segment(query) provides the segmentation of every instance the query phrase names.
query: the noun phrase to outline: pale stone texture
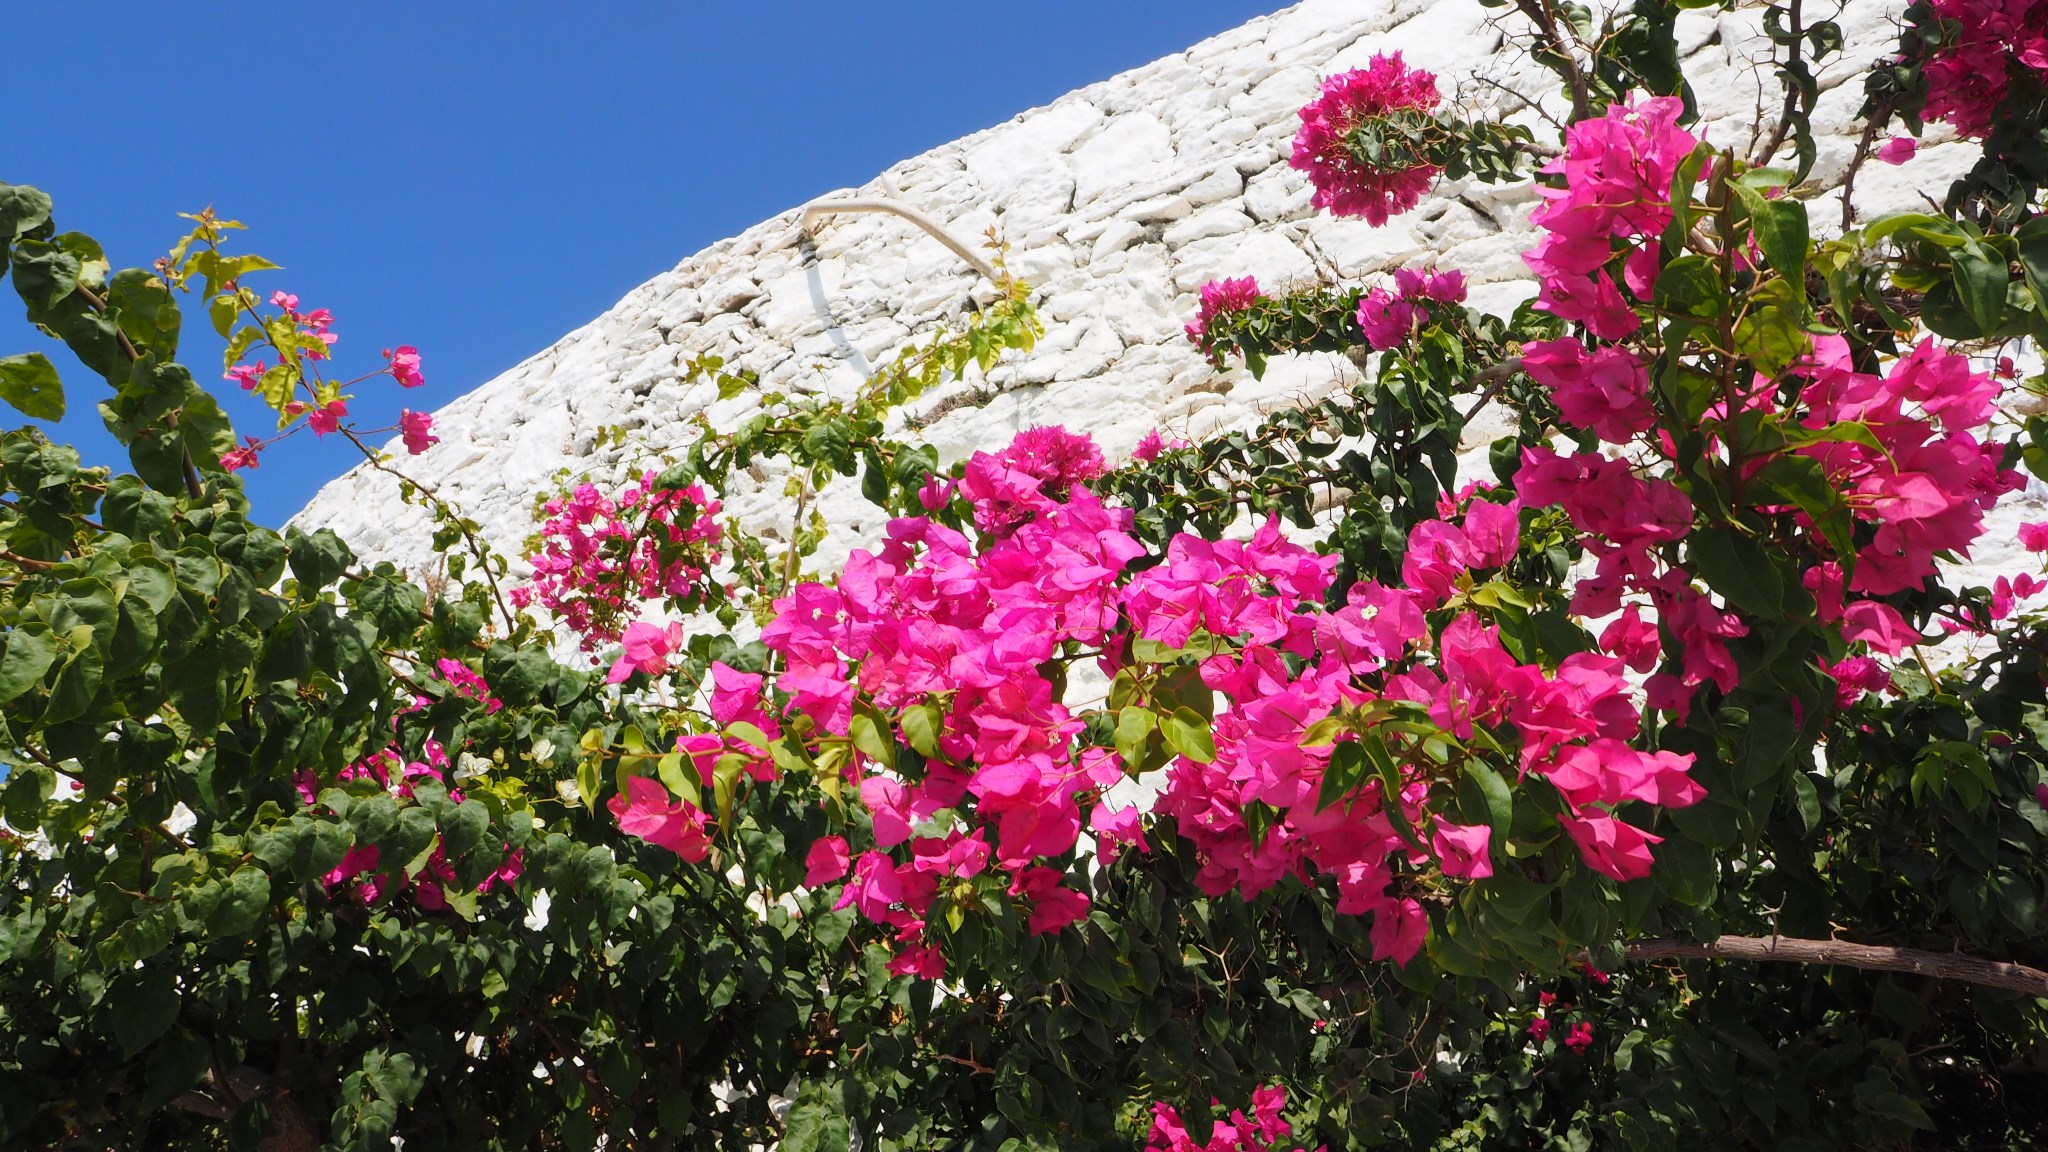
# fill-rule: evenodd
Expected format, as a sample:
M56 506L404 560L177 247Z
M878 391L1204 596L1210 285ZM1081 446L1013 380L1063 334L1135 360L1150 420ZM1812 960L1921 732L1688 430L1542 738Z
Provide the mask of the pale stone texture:
M1286 164L1298 108L1314 95L1320 78L1393 50L1438 73L1440 87L1472 112L1558 105L1555 82L1505 46L1520 28L1467 0L1309 0L895 166L849 195L896 197L936 217L963 238L996 226L1013 245L1012 266L1036 287L1051 330L1038 350L996 368L992 402L951 412L922 433L949 459L1005 444L1021 428L1053 422L1093 433L1116 456L1155 426L1188 436L1250 425L1275 408L1325 395L1356 371L1342 356L1276 361L1264 380L1209 370L1182 336L1202 281L1253 273L1269 291L1324 278L1366 278L1406 264L1463 270L1478 306L1504 311L1534 291L1519 256L1532 243L1530 187L1444 184L1418 209L1377 229L1311 212L1305 179ZM850 388L907 341L988 298L989 284L906 221L873 215L829 218L806 245L792 209L686 259L561 341L434 414L442 443L406 467L477 522L509 554L532 532L531 502L564 469L615 484L630 460L683 444L698 413L725 427L759 406L750 396L719 402L709 385L682 383L682 363L709 354L759 373L765 387L791 392ZM1778 94L1775 79L1752 62L1765 56L1761 4L1728 14L1686 13L1677 36L1714 142L1745 147ZM390 560L418 574L434 566L427 514L404 504L390 479L360 468L327 485L296 518L301 527L331 526L369 560ZM1814 186L1835 189L1854 149L1858 85L1843 81L1892 47L1901 2L1850 0L1838 19L1848 44L1822 71ZM1867 163L1857 181L1857 206L1865 213L1917 205L1969 165L1973 148L1937 137L1903 168ZM881 516L843 483L819 500L832 532L814 565L824 571L881 528ZM785 469L768 464L736 484L727 506L769 535L786 532ZM1979 550L1978 562L2008 561L2013 521L2043 515L2034 498L2009 502ZM1814 197L1815 230L1826 233L1841 217L1837 194ZM600 428L631 428L628 448L595 448ZM950 382L920 407L964 387Z

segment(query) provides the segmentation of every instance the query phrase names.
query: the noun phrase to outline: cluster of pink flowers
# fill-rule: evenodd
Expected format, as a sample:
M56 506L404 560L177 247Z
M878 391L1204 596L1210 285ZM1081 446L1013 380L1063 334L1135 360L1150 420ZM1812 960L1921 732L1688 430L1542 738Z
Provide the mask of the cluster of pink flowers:
M339 337L332 331L333 315L325 308L302 312L298 296L278 290L271 296L270 303L284 313L304 339L297 352L306 361L325 361ZM288 420L304 415L308 426L318 438L338 431L349 414L347 396L331 395L325 402L311 403L293 396L283 399L279 411ZM409 454L418 455L440 440L432 434L433 421L430 414L402 409L397 429ZM402 387L411 388L424 385L418 350L410 345L383 351L387 371ZM251 436L241 445L222 454L221 465L228 472L260 466L260 453L282 436L265 439ZM255 392L271 369L266 359L229 365L222 376L245 391ZM308 376L304 382L317 400L320 391L327 388Z
M539 553L532 558L533 582L512 591L520 607L535 603L563 619L587 652L620 640L632 602L671 599L684 608L694 607L707 590L710 567L718 561L722 530L716 519L721 507L698 484L675 490L658 489L651 469L615 499L605 497L593 484L580 484L570 495L545 502Z
M296 295L280 291L272 293L271 304L285 313L299 328L299 335L310 338L308 345L299 351L305 359L316 361L329 360L328 350L338 341L338 335L331 331L333 317L330 311L324 308L303 312L298 311L299 299Z
M1287 1101L1284 1086L1274 1085L1253 1090L1253 1116L1247 1117L1241 1109L1233 1109L1228 1118L1215 1121L1207 1144L1198 1143L1191 1137L1177 1109L1165 1101L1157 1101L1152 1105L1153 1118L1146 1145L1147 1152L1273 1152L1274 1143L1292 1135L1292 1126L1280 1116ZM1221 1103L1212 1099L1211 1108L1217 1108Z
M1199 305L1196 319L1183 327L1189 341L1207 349L1208 326L1215 317L1225 314L1247 311L1253 308L1263 296L1255 278L1247 276L1241 278L1212 280L1204 283L1198 291Z
M1086 914L1088 897L1064 884L1064 870L1040 862L1072 851L1082 830L1084 807L1123 775L1113 752L1073 749L1082 723L1057 699L1044 671L1070 644L1100 650L1116 623L1115 581L1144 550L1128 535L1130 513L1105 509L1079 481L1101 471L1100 453L1090 442L1057 429L1033 429L1002 454L976 454L960 485L988 542L980 551L965 536L921 517L893 520L881 553L855 552L835 587L803 583L780 601L762 639L785 663L776 685L827 734L846 735L860 700L886 712L943 704L935 755L917 778L897 778L861 757L859 793L872 817L876 848L856 858L842 901L902 936L898 970L937 976L943 963L923 937L925 915L944 877L973 878L994 865L1010 872L1009 893L1026 904L1033 931L1052 931ZM1097 801L1090 816L1098 826L1112 823L1115 815ZM959 813L948 827L926 825L942 809ZM889 852L908 848L906 861Z
M1988 135L2001 107L2007 104L2014 78L2024 76L2037 86L2048 86L2048 0L1931 0L1932 11L1948 28L1940 47L1931 52L1922 69L1928 89L1924 117L1950 124L1963 137L1982 138Z
M1555 1013L1570 1011L1571 1005L1568 1001L1560 1005L1557 995L1549 990L1539 993L1539 1009L1525 1030L1539 1046L1549 1039L1556 1021ZM1594 1036L1594 1026L1590 1021L1580 1020L1571 1023L1561 1041L1566 1048L1575 1053L1582 1053L1591 1046ZM1607 983L1605 973L1599 975L1599 983Z
M1525 259L1543 282L1538 306L1584 325L1591 337L1534 342L1523 349L1523 370L1548 389L1563 418L1612 444L1634 446L1638 463L1590 451L1563 457L1547 448L1526 448L1515 485L1525 501L1565 508L1597 566L1575 589L1573 611L1592 618L1616 614L1629 594L1644 594L1681 650L1678 669L1652 675L1647 686L1652 707L1682 711L1702 684L1732 691L1738 672L1727 642L1746 633L1746 625L1694 587L1689 574L1670 563L1668 546L1689 533L1695 512L1682 490L1641 465L1673 450L1668 437L1658 432L1646 368L1636 351L1610 343L1634 334L1641 321L1629 298L1649 299L1659 270L1659 237L1671 220L1672 174L1698 141L1675 124L1682 108L1673 98L1614 104L1605 117L1571 126L1563 154L1544 169L1565 176L1565 187L1540 189L1545 201L1534 216L1545 237ZM1996 500L2021 485L2020 475L2002 467L2003 447L1976 438L1993 413L2001 384L1964 357L1924 340L1881 375L1857 371L1842 337L1821 334L1808 356L1785 373L1801 385L1796 401L1783 415L1818 433L1854 424L1856 436L1816 439L1791 450L1819 462L1857 520L1875 529L1853 557L1824 559L1804 574L1822 620L1877 655L1894 655L1920 639L1894 607L1874 598L1921 588L1935 573L1938 558L1966 555ZM1644 671L1656 662L1656 635L1632 607L1602 635L1603 647ZM1889 685L1889 674L1869 656L1855 655L1822 666L1836 678L1842 703ZM1778 404L1779 382L1766 379L1731 402L1742 412L1767 412ZM2039 589L2028 579L1994 589L1994 615ZM1734 417L1724 403L1706 414L1721 423ZM1765 466L1760 459L1743 463L1747 475Z
M1319 98L1299 110L1301 126L1294 141L1290 164L1307 175L1314 188L1312 205L1339 216L1362 217L1373 226L1383 225L1389 217L1413 209L1443 169L1421 157L1383 157L1379 162L1367 163L1354 147L1358 130L1399 114L1428 114L1441 101L1433 73L1407 67L1398 53L1375 55L1366 67L1325 78Z
M2022 476L2002 467L2003 446L1975 438L1992 415L2002 386L1988 374L1974 371L1968 357L1939 348L1930 338L1893 363L1884 377L1855 371L1846 342L1837 336L1818 336L1810 360L1795 370L1807 380L1801 394L1809 428L1855 422L1867 429L1874 444L1853 440L1826 440L1797 450L1820 461L1839 490L1848 494L1853 515L1878 527L1870 543L1859 550L1847 589L1881 595L1920 588L1935 572L1936 557L1946 554L1964 555L1983 529L1984 515L2002 496L2023 486ZM1840 594L1823 597L1823 615L1839 608ZM1840 569L1824 578L1839 586Z
M481 674L454 659L443 657L436 662L436 672L447 683L454 694L484 703L486 712L491 714L503 708L502 700L493 695L487 682Z
M1400 346L1417 330L1431 319L1432 306L1447 306L1463 303L1467 290L1463 274L1455 270L1441 273L1402 269L1395 272L1395 291L1390 293L1383 287L1374 287L1362 296L1356 312L1356 319L1370 346L1377 351L1385 351Z
M440 441L438 437L432 434L433 420L431 414L405 409L401 411L400 428L403 441L409 454L418 455Z
M381 849L373 844L352 846L335 867L323 877L323 885L330 894L342 892L366 905L374 905L401 892L410 891L417 906L429 912L447 911L448 903L443 888L455 881L455 872L437 835L431 854L415 872L380 871ZM402 799L413 800L416 781L432 780L445 786L449 757L439 742L429 738L423 748L424 760L407 761L395 745L371 754L342 770L336 779L342 783L361 778L370 779ZM477 885L477 893L488 893L500 886L509 887L523 871L523 851L509 848L500 865ZM309 807L317 803L315 778L308 771L296 781L300 800ZM451 800L460 804L464 797L459 787L449 787L446 792Z
M1403 590L1362 582L1336 612L1322 608L1337 561L1287 541L1271 520L1245 541L1176 536L1160 563L1131 574L1145 550L1130 536L1131 513L1104 507L1080 481L1101 471L1094 446L1059 429L1032 429L1002 454L976 454L958 485L984 529L981 543L922 517L893 520L880 553L854 552L836 586L802 583L781 600L762 638L784 665L773 687L827 739L847 739L860 715L934 751L917 772L896 773L858 752L848 768L871 819L876 847L856 856L836 837L811 847L808 883L847 881L840 902L899 932L896 970L935 977L944 967L925 920L944 883L1002 868L1034 931L1055 931L1087 913L1088 895L1067 885L1065 861L1087 829L1104 857L1144 842L1138 809L1113 807L1104 797L1131 769L1114 749L1083 742L1084 719L1057 697L1049 669L1089 657L1109 676L1131 666L1134 640L1179 649L1202 637L1220 649L1199 663L1200 683L1224 702L1213 722L1213 758L1175 757L1154 811L1173 816L1201 855L1204 890L1254 895L1284 877L1316 870L1335 877L1345 913L1372 913L1377 954L1406 962L1428 932L1413 870L1433 861L1449 877L1491 876L1490 830L1434 815L1430 780L1411 776L1396 798L1404 825L1427 831L1429 852L1416 852L1396 830L1375 779L1353 789L1345 804L1317 809L1333 745L1303 747L1311 728L1334 715L1411 715L1463 741L1481 724L1521 736L1519 772L1546 778L1568 804L1562 823L1593 868L1623 880L1647 874L1654 838L1615 815L1630 800L1677 807L1700 798L1685 756L1634 751L1640 709L1616 656L1580 653L1552 671L1511 659L1496 628L1460 611L1435 644L1426 617L1508 563L1520 545L1519 506L1468 488L1410 536ZM704 776L733 754L764 780L776 771L761 740L780 736L765 678L714 665L709 708L721 732L684 738L681 748ZM703 815L650 781L614 806L634 834L701 856ZM658 671L677 638L637 625L622 665ZM1256 839L1244 813L1256 801L1278 816ZM1388 731L1374 735L1405 760L1418 740ZM915 708L924 720L916 738L904 717ZM1173 708L1140 698L1124 707Z
M1659 240L1673 213L1671 203L1673 178L1681 162L1697 147L1698 139L1676 125L1684 104L1673 96L1613 103L1605 116L1575 123L1567 130L1564 151L1541 170L1565 178L1564 188L1538 186L1543 202L1531 217L1545 236L1523 259L1540 279L1538 306L1568 321L1583 322L1592 334L1604 340L1620 340L1637 330L1641 319L1618 288L1609 266L1619 259L1624 282L1638 299L1649 300L1659 267Z
M1321 786L1335 747L1303 747L1311 728L1335 710L1410 705L1457 739L1471 739L1477 725L1511 730L1521 738L1518 771L1548 779L1568 804L1561 821L1591 867L1619 880L1647 875L1655 837L1621 820L1614 810L1632 799L1669 807L1689 805L1705 794L1687 775L1692 757L1635 750L1640 708L1619 657L1581 652L1551 671L1512 659L1495 628L1470 611L1457 613L1433 644L1425 617L1513 557L1519 543L1518 506L1473 498L1459 521L1429 521L1410 532L1401 590L1366 581L1350 589L1345 607L1326 613L1314 610L1327 579L1327 561L1265 533L1235 562L1221 565L1200 541L1176 540L1165 564L1145 571L1124 599L1140 636L1170 644L1193 622L1143 610L1151 599L1200 611L1199 624L1214 634L1250 636L1241 650L1202 661L1202 680L1234 703L1215 723L1216 758L1210 763L1178 760L1158 806L1199 849L1205 864L1196 881L1212 895L1235 888L1249 897L1309 865L1336 878L1342 912L1373 913L1375 955L1405 962L1423 943L1427 921L1421 902L1398 890L1397 865L1426 863L1395 828L1376 780L1353 802L1317 810ZM1412 778L1394 799L1407 826L1429 829L1429 845L1444 875L1477 879L1492 875L1489 829L1430 815L1428 782ZM1279 813L1262 838L1255 838L1243 812L1255 800ZM1231 600L1230 589L1268 579L1275 594ZM1288 656L1305 663L1299 675L1287 676ZM1388 735L1387 743L1399 754L1404 739Z

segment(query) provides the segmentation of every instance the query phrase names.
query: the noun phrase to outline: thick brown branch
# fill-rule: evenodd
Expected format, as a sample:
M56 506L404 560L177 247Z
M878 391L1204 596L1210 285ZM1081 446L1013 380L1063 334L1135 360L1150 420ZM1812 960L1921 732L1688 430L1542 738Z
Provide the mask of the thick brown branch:
M1832 940L1724 936L1712 943L1692 943L1668 939L1643 940L1625 945L1624 958L1634 961L1693 959L1772 961L1846 966L1878 971L1903 972L1988 986L2048 999L2048 973L2025 965L1987 960L1961 954L1882 946L1864 945Z

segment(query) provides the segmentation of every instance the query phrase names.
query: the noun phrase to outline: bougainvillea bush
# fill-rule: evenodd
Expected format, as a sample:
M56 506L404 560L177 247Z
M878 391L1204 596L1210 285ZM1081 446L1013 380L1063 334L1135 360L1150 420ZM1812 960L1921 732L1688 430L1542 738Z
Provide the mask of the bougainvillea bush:
M1536 181L1535 297L1509 317L1470 309L1458 269L1407 267L1365 284L1266 285L1230 276L1198 293L1187 336L1219 370L1307 351L1347 352L1361 372L1328 399L1192 444L1156 431L1121 463L1083 434L1047 426L949 463L914 438L927 391L1028 352L1041 331L1029 290L1000 264L992 303L912 345L856 391L765 394L747 422L648 445L622 488L579 476L537 499L528 581L404 463L433 442L431 419L398 404L427 362L406 345L350 368L334 314L244 282L276 273L209 212L163 261L120 272L34 188L0 184L0 240L28 316L110 386L98 407L134 469L89 468L32 426L0 436L0 720L0 1138L26 1148L878 1148L1268 1150L1302 1148L2034 1148L2048 1141L2048 650L2039 631L2048 525L1995 512L2048 472L2042 5L1965 0L1914 6L1895 54L1869 64L1857 167L1908 161L1928 120L1982 145L1981 161L1929 209L1831 224L1808 211L1813 70L1843 39L1796 5L1770 15L1784 105L1754 142L1705 133L1667 49L1678 5L1643 0L1600 27L1573 5L1520 0L1500 18L1560 81L1553 127L1466 121L1396 54L1323 81L1294 149L1321 208L1378 223L1414 207L1440 178ZM345 436L435 516L447 583L361 563L335 535L252 526L243 493L273 441L302 433ZM239 439L177 355L182 311L202 307L227 346L224 376L277 411L275 433ZM890 518L880 538L820 572L818 493L849 479ZM79 393L41 351L0 359L0 399L48 421ZM747 524L722 512L737 477L768 457L787 465L788 524ZM2008 543L2030 563L1977 584L1958 565ZM760 384L709 359L683 368L730 397ZM1474 418L1496 408L1508 435L1473 443Z

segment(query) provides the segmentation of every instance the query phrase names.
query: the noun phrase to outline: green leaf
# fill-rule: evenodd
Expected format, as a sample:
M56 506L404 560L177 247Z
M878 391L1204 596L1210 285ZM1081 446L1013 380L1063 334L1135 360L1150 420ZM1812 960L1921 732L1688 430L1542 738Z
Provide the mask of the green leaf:
M885 723L879 723L873 714L864 710L854 713L848 730L856 748L891 770L895 767L895 745L893 739L887 734L889 730Z
M1317 811L1327 809L1358 788L1373 767L1360 741L1347 739L1337 742L1332 748L1318 796Z
M1114 735L1115 747L1128 772L1141 771L1144 767L1148 743L1156 724L1155 717L1149 709L1133 705L1121 708Z
M32 186L22 186L0 183L0 248L25 234L40 228L50 220L53 203L47 194Z
M2002 325L2009 279L2007 263L2004 257L1974 240L1952 251L1952 276L1958 298L1971 318L1984 333L1992 333Z
M421 626L426 604L426 594L416 586L380 574L372 576L356 587L351 603L356 612L368 618L381 635L388 637L409 635Z
M1730 301L1729 293L1721 278L1718 266L1706 256L1691 254L1674 259L1660 272L1655 285L1655 302L1661 310L1705 318L1719 317L1725 311Z
M0 704L16 698L40 683L59 652L56 640L47 626L39 622L25 622L7 631L4 654L0 654Z
M1761 193L1741 183L1732 185L1750 214L1752 233L1768 265L1803 297L1806 261L1809 245L1809 225L1807 209L1802 202L1786 198L1768 199Z
M1754 615L1772 617L1782 613L1783 581L1776 562L1754 539L1721 526L1698 529L1690 536L1688 555L1695 572L1716 592L1737 608Z
M1217 755L1209 723L1193 710L1184 706L1176 708L1171 712L1159 715L1158 720L1161 733L1168 745L1178 754L1198 763L1212 763Z
M1502 777L1490 767L1477 759L1466 761L1463 767L1464 778L1477 792L1486 812L1489 825L1498 833L1505 835L1511 826L1513 811L1513 800L1511 792Z
M16 244L11 258L16 290L33 314L54 309L74 292L84 266L79 256L50 241L22 240Z
M346 543L330 529L322 528L309 535L289 525L285 536L291 572L299 584L301 599L309 599L315 591L325 588L339 580L354 558Z
M262 918L268 907L270 896L270 882L267 873L256 867L243 867L234 872L228 881L219 904L215 908L207 926L213 939L243 936L250 932Z
M0 398L24 414L36 419L51 421L61 420L66 412L63 388L53 363L43 353L29 353L0 358Z
M181 1002L174 976L168 969L143 968L124 975L109 988L106 1001L115 1037L126 1058L132 1058L165 1034L176 1019Z
M898 724L906 742L921 755L930 758L938 754L937 740L942 718L937 708L928 704L909 707L900 715Z
M1793 773L1791 778L1796 807L1804 827L1810 833L1820 826L1823 815L1818 790L1811 775L1803 772Z
M482 802L466 798L462 803L454 806L440 822L442 843L449 857L456 860L466 856L484 842L489 826L489 811Z

